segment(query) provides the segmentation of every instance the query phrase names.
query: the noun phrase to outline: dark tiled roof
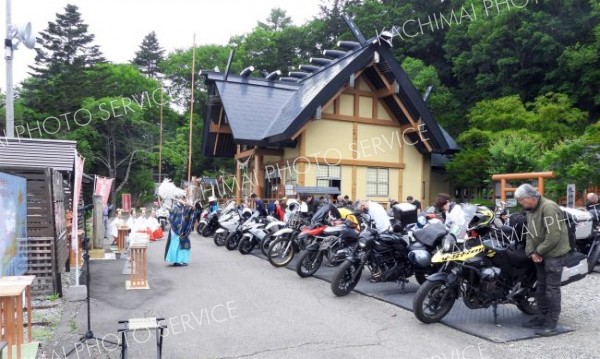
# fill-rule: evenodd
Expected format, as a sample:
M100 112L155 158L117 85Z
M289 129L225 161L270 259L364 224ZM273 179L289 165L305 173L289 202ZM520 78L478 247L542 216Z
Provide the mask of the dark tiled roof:
M293 96L283 106L264 137L268 138L273 137L279 140L293 136L302 126L307 120L313 117L318 107L330 99L344 84L347 81L351 74L363 68L370 62L373 52L372 48L363 48L344 57L318 72L314 73L301 81L301 85Z
M215 89L214 95L222 102L233 136L229 141L219 141L215 154L231 154L234 147L233 143L250 145L277 146L290 142L292 137L309 120L315 117L317 109L331 99L348 81L352 74L364 69L364 73L378 90L385 87L379 75L380 71L387 79L388 83L398 83L398 93L382 98L403 125L410 123L403 110L394 98L395 95L402 106L415 121L420 119L425 126L430 143L434 153L444 153L456 151L458 147L450 135L439 126L426 106L420 94L393 55L388 45L375 39L371 39L355 49L347 52L345 56L335 59L320 69L295 82L260 79L230 75L225 79L223 73L202 71L210 88ZM216 136L208 131L210 127L207 122L204 127L204 138L205 154L212 154ZM408 135L418 142L416 146L423 153L428 152L416 133ZM209 111L211 107L209 103L206 121L210 121Z
M263 81L234 81L240 79L235 79L231 82L215 81L217 87L235 139L241 141L245 140L258 141L263 140L266 129L271 125L285 103L295 95L298 85L292 86Z

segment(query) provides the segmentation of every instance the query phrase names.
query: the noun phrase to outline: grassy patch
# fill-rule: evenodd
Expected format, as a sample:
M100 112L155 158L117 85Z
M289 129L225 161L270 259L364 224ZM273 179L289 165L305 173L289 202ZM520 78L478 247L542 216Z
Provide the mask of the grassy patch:
M52 339L53 333L53 328L43 327L33 327L32 330L32 336L34 340L34 341L38 341L43 343L47 343L48 342Z
M69 326L71 333L75 332L77 329L77 325L73 317L69 322Z

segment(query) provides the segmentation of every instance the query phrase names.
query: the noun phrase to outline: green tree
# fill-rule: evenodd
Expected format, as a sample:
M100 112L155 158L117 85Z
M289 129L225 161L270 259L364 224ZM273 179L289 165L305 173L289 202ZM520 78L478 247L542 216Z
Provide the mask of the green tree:
M35 59L36 65L31 67L37 75L55 74L70 67L88 67L98 63L106 62L99 50L98 45L93 45L94 38L93 34L88 33L88 25L83 22L78 7L74 5L68 4L63 14L56 14L56 22L49 22L46 30L41 32L38 41L41 47L36 48L37 54Z
M442 84L434 65L427 65L421 60L410 57L406 57L402 63L402 66L416 88L423 94L427 91L430 86L433 88L426 102L428 106L434 114L436 120L453 136L457 136L467 129L465 121L466 112L450 90L446 86Z
M160 47L155 31L153 31L144 37L140 49L136 51L135 56L132 62L134 64L139 68L141 72L150 77L157 78L159 73L159 64L164 58L164 54L165 50Z
M525 131L514 131L508 130L494 136L494 140L490 143L489 150L490 159L487 173L489 177L495 174L510 173L531 172L537 170L540 164L539 161L542 155L542 144L539 137L534 134L530 134Z
M89 82L85 75L85 71L105 61L97 45L93 45L94 35L88 32L88 25L83 22L78 7L73 5L66 5L64 14L56 14L56 21L48 23L47 29L41 32L37 42L41 45L36 48L35 66L29 66L33 71L33 77L26 80L23 85L23 96L26 105L37 113L38 120L51 116L57 117L64 113L77 110L82 99L88 97L95 84Z
M291 24L292 22L291 18L287 15L286 11L280 8L273 8L271 11L269 16L264 23L259 21L258 26L266 30L274 31L278 31L282 30Z

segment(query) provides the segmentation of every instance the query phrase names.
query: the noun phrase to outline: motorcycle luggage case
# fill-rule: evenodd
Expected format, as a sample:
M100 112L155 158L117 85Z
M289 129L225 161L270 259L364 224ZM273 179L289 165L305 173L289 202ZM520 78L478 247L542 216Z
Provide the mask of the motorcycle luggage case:
M571 251L565 256L563 261L564 265L561 278L561 285L563 286L568 284L579 280L583 278L587 275L588 271L588 267L587 258L585 254L575 251Z

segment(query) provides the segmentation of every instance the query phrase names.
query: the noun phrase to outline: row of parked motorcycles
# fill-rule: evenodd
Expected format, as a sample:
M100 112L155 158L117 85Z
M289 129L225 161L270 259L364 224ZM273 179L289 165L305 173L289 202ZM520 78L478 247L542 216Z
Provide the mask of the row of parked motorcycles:
M325 203L311 216L299 212L300 204L290 199L283 222L271 216L263 217L249 208L241 209L232 202L227 203L223 209L206 218L200 233L205 236L212 235L215 245L248 254L258 247L274 267L285 267L299 254L295 268L298 275L303 278L312 276L325 264L337 268L331 280L331 291L339 297L351 292L359 282L366 267L371 274L370 283L395 282L403 287L413 277L420 286L413 300L413 313L423 323L436 323L448 314L456 302L461 299L469 309L492 308L497 319L497 304L512 304L526 314L538 314L538 308L535 300L536 276L533 262L525 255L526 219L524 213L517 213L505 218L506 211L492 211L484 206L469 204L458 204L448 213L444 222L434 216L432 207L420 213L412 205L404 203L394 206L390 214L390 230L382 233L378 232L370 215ZM562 281L564 285L580 279L592 272L600 257L600 229L595 220L581 211L571 210L569 218L575 228L573 250L566 257Z

